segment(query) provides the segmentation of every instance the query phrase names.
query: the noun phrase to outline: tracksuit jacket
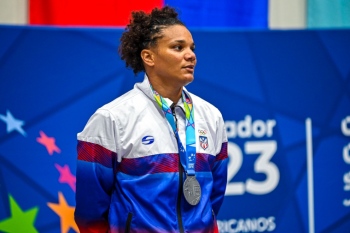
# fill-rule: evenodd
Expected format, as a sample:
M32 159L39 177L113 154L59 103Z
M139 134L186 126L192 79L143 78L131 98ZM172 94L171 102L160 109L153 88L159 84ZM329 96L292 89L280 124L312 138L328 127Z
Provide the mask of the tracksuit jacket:
M183 192L183 183L186 178L186 174L180 161L177 142L172 129L154 98L147 75L144 81L136 84L132 90L100 108L92 115L82 132L78 133L78 156L76 176L76 199L75 220L81 233L90 232L125 232L142 233L151 232L166 233L185 232L194 233L217 232L216 217L223 200L227 181L227 164L228 160L226 132L221 114L214 106L184 89L193 101L196 136L196 158L195 171L196 178L200 184L202 194L199 204L192 206L186 202ZM175 110L180 138L185 147L185 116L181 99Z

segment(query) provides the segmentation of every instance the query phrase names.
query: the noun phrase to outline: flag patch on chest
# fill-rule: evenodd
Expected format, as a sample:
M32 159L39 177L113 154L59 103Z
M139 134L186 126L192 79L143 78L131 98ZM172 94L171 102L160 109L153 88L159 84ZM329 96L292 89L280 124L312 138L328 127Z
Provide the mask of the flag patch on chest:
M208 138L205 136L199 136L199 139L200 145L204 150L208 148Z

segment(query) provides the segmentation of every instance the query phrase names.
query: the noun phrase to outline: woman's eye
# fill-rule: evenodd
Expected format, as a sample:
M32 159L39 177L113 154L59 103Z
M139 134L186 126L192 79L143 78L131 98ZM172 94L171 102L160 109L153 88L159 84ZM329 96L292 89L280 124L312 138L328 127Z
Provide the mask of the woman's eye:
M178 45L179 46L175 46L174 49L180 51L182 50L182 46Z

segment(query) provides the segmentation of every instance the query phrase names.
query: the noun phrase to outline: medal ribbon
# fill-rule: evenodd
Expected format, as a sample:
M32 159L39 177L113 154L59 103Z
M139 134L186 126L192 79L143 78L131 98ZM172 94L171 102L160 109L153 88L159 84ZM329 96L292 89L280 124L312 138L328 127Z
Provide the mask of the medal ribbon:
M194 110L192 101L188 95L183 91L182 94L182 98L184 105L185 112L186 118L186 150L185 150L178 134L177 128L175 122L173 113L162 96L152 88L154 95L156 101L162 110L166 118L173 130L178 144L179 151L181 164L182 164L188 176L195 176L196 148L195 129L194 118Z

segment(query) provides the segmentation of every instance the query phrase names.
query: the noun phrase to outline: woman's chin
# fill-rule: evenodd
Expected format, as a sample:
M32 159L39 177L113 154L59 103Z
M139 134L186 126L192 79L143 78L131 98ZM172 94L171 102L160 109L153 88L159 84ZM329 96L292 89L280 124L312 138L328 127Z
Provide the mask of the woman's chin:
M194 76L192 75L186 75L184 81L184 86L188 85L189 84L194 80Z

